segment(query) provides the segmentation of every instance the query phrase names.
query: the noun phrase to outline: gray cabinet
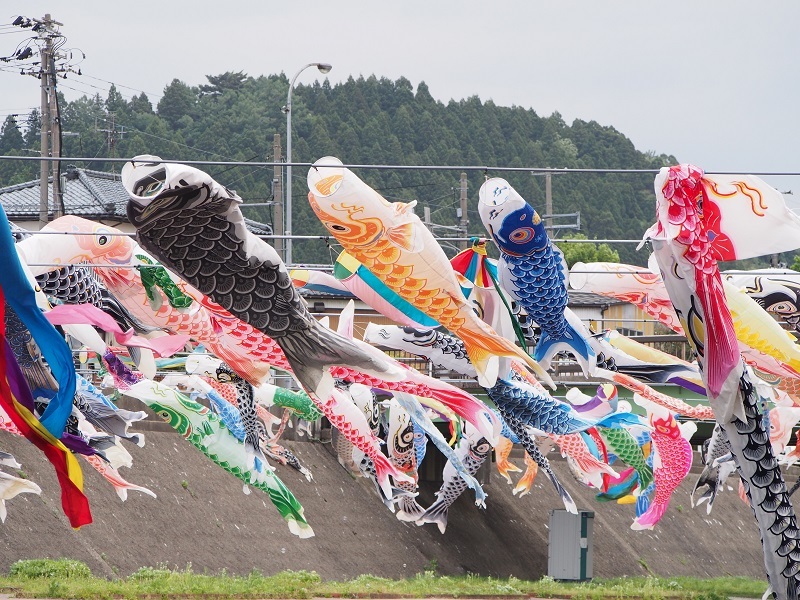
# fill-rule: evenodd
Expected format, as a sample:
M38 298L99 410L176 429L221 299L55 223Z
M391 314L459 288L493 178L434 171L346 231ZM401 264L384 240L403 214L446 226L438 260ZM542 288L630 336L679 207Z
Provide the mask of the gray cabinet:
M592 579L593 545L593 531L594 511L580 510L576 515L562 509L550 511L549 530L548 563L548 575L554 579L559 580L584 581Z

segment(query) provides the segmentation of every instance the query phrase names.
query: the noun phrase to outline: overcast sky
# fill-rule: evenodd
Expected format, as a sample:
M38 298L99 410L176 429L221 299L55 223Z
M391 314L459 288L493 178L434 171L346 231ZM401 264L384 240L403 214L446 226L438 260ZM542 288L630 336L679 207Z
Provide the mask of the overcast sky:
M500 105L531 107L542 117L558 110L569 124L575 117L612 126L627 135L639 150L670 154L710 171L800 171L800 2L793 0L758 2L751 0L643 2L629 1L424 1L367 2L192 0L113 2L27 0L4 4L7 14L0 13L0 23L10 23L20 9L28 17L42 17L46 11L62 24L70 46L82 49L88 56L81 66L84 77L72 76L60 87L69 100L81 95L65 85L105 95L109 81L150 93L155 104L164 86L176 77L194 86L206 82L204 75L243 70L253 76L283 72L290 76L307 62L330 62L334 67L329 76L332 84L351 76L406 77L415 85L424 80L435 98L444 102L475 95ZM39 105L38 80L0 70L0 115ZM767 178L782 191L793 189L792 206L800 206L800 177ZM0 35L0 55L11 53L23 35ZM299 80L307 84L320 74L310 69ZM264 111L280 111L277 106L264 106ZM119 88L127 97L136 91Z

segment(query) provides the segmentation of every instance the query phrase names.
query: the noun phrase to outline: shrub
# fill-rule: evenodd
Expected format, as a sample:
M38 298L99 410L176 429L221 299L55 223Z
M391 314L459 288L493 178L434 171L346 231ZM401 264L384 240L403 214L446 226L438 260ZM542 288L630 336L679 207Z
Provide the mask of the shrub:
M159 565L156 567L141 567L130 575L128 579L140 581L148 581L156 579L167 578L173 575L173 571L169 569L164 565Z
M88 578L92 576L90 568L83 562L71 559L62 558L60 559L42 559L20 560L12 564L9 571L11 577L30 579L48 578L69 579Z

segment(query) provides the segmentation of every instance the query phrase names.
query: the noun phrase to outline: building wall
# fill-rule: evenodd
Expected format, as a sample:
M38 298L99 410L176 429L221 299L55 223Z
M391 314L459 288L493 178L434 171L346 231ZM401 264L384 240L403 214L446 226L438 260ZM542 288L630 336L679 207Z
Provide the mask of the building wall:
M655 335L655 324L649 316L637 307L631 304L626 303L624 304L616 304L607 308L603 315L602 329L615 329L626 335Z
M584 306L578 307L570 307L573 312L591 329L594 331L599 331L603 329L602 324L604 314L601 306L596 306L588 307Z

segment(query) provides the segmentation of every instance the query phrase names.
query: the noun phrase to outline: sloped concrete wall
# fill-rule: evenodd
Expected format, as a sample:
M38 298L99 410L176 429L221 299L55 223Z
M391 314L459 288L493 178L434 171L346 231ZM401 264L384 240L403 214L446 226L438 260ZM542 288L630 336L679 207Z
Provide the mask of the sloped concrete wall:
M82 460L95 523L74 532L60 510L59 490L54 472L42 454L24 439L0 431L0 448L13 453L22 464L24 473L43 488L42 497L24 494L7 503L8 519L0 528L0 572L19 558L70 557L87 562L96 574L128 574L142 566L168 565L182 567L189 563L196 572L226 570L243 575L255 568L267 574L286 569L313 569L325 578L342 579L365 573L388 577L412 576L436 563L439 574L475 574L533 579L546 575L549 510L562 507L547 478L537 478L532 494L521 499L512 496L510 487L496 473L491 476L487 511L477 510L469 493L462 496L452 508L446 534L441 535L434 525L419 527L399 522L378 500L367 481L352 479L338 464L328 445L305 442L287 443L315 476L311 484L292 469L278 466L279 475L300 500L317 537L302 541L291 535L266 495L256 490L246 497L239 481L214 465L174 432L151 431L144 449L129 446L135 468L122 470L125 477L158 493L157 500L133 491L123 504L109 485ZM654 532L631 532L633 507L596 502L589 490L573 481L564 464L551 452L555 470L580 507L595 510L594 577L648 574L711 576L731 574L763 577L760 543L752 512L731 491L720 494L711 516L690 507L689 495L694 475L677 491L665 517ZM437 486L429 482L421 491L420 502L427 507Z

